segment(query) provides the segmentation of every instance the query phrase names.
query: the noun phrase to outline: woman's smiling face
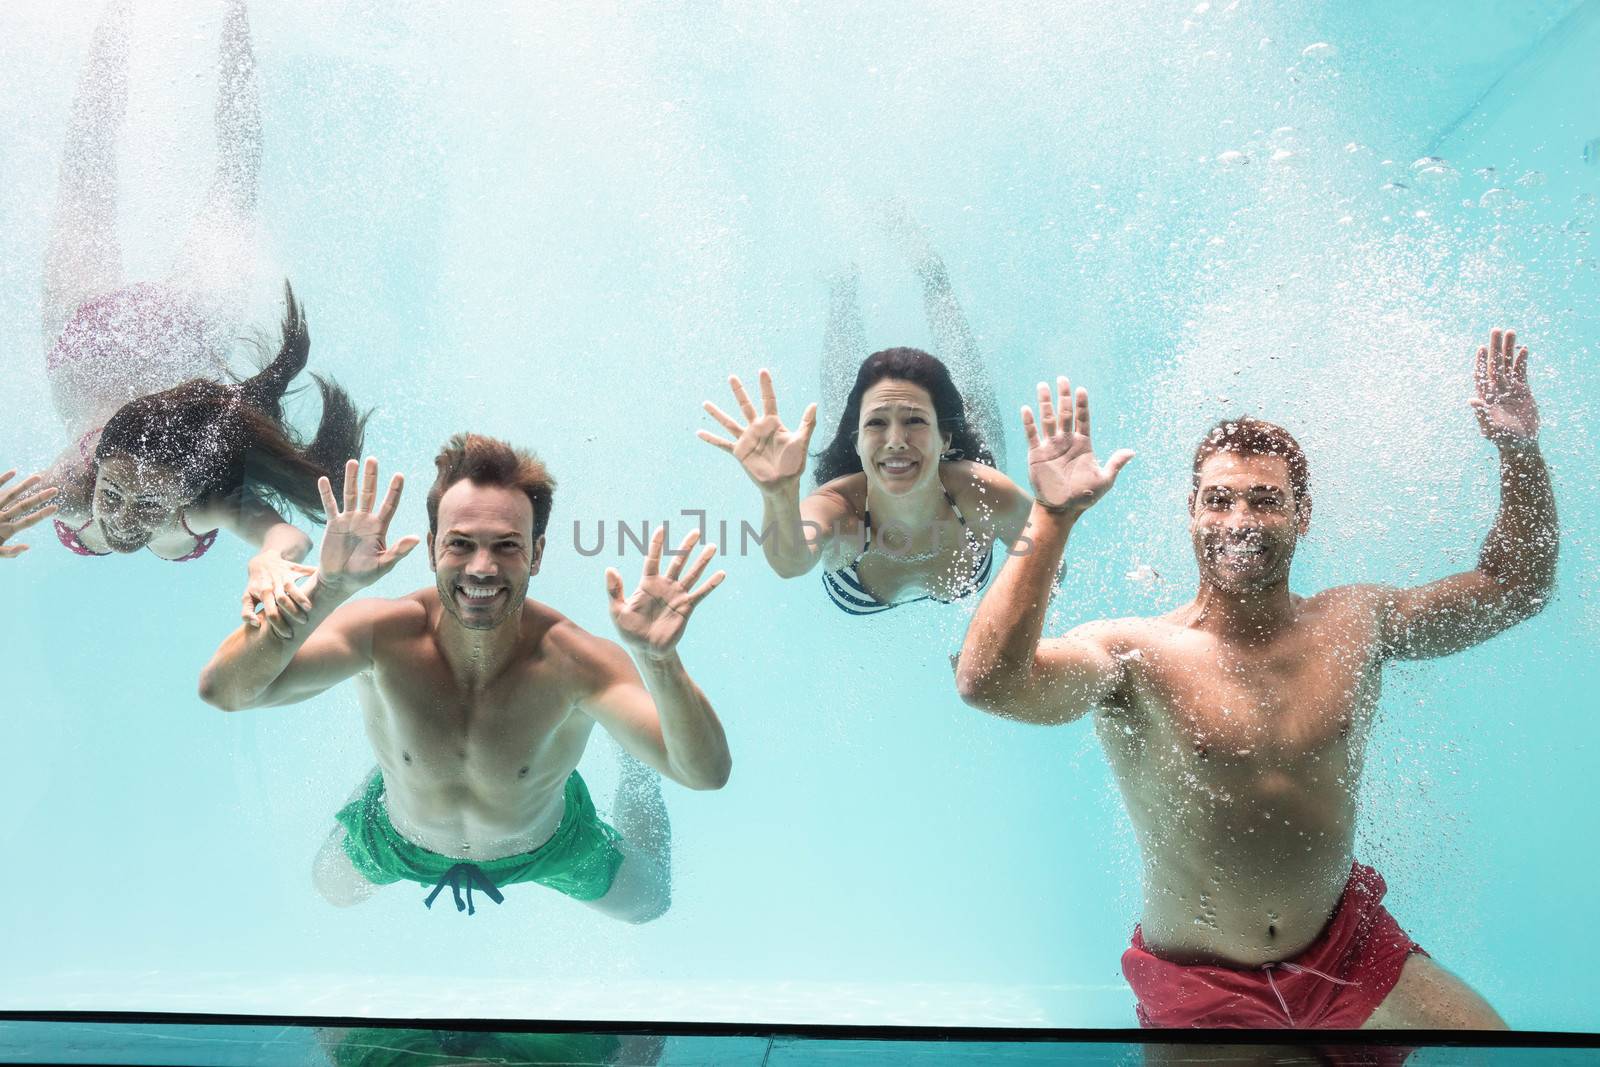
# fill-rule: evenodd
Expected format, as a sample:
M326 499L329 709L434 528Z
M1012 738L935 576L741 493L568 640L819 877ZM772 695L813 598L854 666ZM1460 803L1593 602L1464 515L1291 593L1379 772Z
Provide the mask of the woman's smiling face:
M870 486L874 489L897 495L912 491L929 482L937 482L939 458L949 447L949 437L939 431L937 415L931 395L925 388L901 379L884 379L870 387L863 393L857 432L857 451Z
M156 532L174 523L188 502L178 487L179 479L175 472L150 464L139 464L126 455L114 455L98 462L90 509L108 546L115 551L125 553L136 551L145 546Z

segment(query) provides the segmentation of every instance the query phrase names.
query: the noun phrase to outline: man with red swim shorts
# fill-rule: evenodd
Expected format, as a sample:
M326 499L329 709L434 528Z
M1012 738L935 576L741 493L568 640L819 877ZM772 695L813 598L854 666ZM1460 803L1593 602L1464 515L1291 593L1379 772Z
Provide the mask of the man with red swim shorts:
M1070 531L1133 456L1121 450L1101 466L1090 447L1088 395L1058 380L1059 416L1047 385L1039 385L1040 417L1023 412L1035 502L1026 533L1028 551L1015 549L978 609L961 653L956 682L965 701L1004 717L1044 724L1068 723L1091 711L1141 844L1144 863L1142 916L1122 963L1146 1027L1503 1028L1505 1023L1477 993L1422 952L1383 907L1384 881L1353 859L1355 815L1363 752L1388 660L1445 656L1479 643L1538 612L1554 589L1558 529L1551 483L1537 444L1538 414L1527 380L1527 351L1499 329L1477 353L1475 410L1481 431L1499 452L1500 507L1474 569L1414 588L1350 584L1305 597L1289 592L1290 560L1312 517L1306 456L1286 429L1252 417L1224 421L1203 438L1194 456L1189 525L1200 581L1194 600L1162 616L1093 622L1041 641L1046 609Z

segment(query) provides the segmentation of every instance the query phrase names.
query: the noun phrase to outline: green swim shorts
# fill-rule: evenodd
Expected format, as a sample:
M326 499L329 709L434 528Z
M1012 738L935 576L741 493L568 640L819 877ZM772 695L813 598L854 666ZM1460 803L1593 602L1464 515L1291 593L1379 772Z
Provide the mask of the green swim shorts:
M621 1041L613 1035L581 1033L564 1034L428 1031L362 1028L345 1031L327 1051L334 1067L415 1067L419 1064L460 1064L469 1063L544 1065L555 1067L612 1063L622 1050Z
M435 889L425 902L429 907L446 884L451 887L458 910L472 911L471 894L474 887L500 903L499 886L522 882L537 882L582 902L596 900L607 893L624 858L617 845L622 835L599 818L583 779L575 770L568 778L564 793L565 808L559 825L549 840L532 851L480 862L470 862L432 852L406 839L394 827L383 804L384 784L381 772L373 775L363 795L340 810L335 818L347 830L343 848L357 871L370 882L381 885L407 880ZM460 897L463 886L468 890L465 905Z

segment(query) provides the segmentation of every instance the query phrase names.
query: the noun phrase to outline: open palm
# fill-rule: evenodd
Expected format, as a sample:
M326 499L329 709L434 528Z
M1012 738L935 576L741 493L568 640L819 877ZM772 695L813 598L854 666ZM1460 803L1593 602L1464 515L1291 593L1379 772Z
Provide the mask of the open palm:
M1075 397L1067 378L1057 377L1059 412L1047 385L1041 382L1038 386L1040 413L1037 423L1031 407L1023 407L1022 418L1029 447L1029 475L1037 500L1051 510L1082 513L1108 492L1121 469L1135 455L1129 449L1118 450L1102 467L1093 453L1090 435L1090 415L1087 389L1078 388Z
M1516 348L1516 335L1514 331L1491 330L1490 344L1477 350L1475 369L1476 396L1471 400L1484 436L1497 445L1520 445L1536 441L1539 429L1539 415L1527 377L1528 348Z
M367 458L363 473L353 459L346 463L342 507L334 498L330 482L326 477L319 479L319 492L328 518L320 551L318 572L320 584L351 590L372 584L389 572L421 541L416 536L407 536L391 547L386 546L388 527L398 507L403 487L403 475L393 475L381 506L374 510L378 477L378 464L375 458Z
M32 474L8 489L0 490L0 558L13 558L28 550L28 545L7 543L15 534L56 513L57 505L48 503L58 495L57 487L38 488L42 480L40 475ZM14 469L0 475L0 486L4 486L16 473Z
M805 468L808 447L816 425L816 404L806 407L799 427L792 431L785 427L777 413L777 403L771 375L766 369L758 373L763 410L759 416L739 377L730 375L729 383L746 422L742 425L708 400L704 405L705 410L735 437L731 441L701 429L697 436L733 455L741 464L750 478L761 488L770 488L799 478Z
M670 653L681 638L694 607L724 580L726 572L719 570L696 590L696 585L717 550L708 545L685 573L685 564L700 535L698 530L691 532L682 542L665 574L659 572L666 531L664 525L657 528L652 538L639 585L632 594L625 597L622 576L614 569L608 569L605 576L613 622L625 644L640 654L658 657Z

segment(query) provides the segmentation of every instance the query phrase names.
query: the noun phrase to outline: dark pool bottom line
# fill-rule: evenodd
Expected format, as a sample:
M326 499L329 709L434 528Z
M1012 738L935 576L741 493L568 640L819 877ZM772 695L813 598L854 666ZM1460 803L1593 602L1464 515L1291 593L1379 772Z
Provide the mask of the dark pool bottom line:
M399 1020L188 1014L0 1011L0 1063L225 1065L229 1067L300 1064L333 1067L464 1067L475 1064L651 1067L873 1067L880 1064L936 1065L1021 1064L1281 1064L1386 1065L1412 1061L1421 1064L1600 1064L1600 1035L1571 1033L1351 1032L1067 1030L965 1028L536 1022L497 1020Z

